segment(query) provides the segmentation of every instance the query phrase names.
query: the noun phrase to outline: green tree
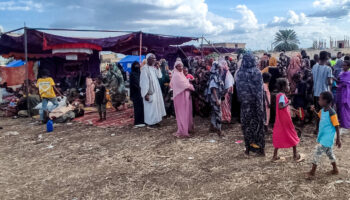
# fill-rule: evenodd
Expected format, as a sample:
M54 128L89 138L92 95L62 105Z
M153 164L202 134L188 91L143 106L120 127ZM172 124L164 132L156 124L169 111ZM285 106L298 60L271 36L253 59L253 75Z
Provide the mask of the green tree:
M274 49L276 51L283 51L281 50L289 51L296 50L300 48L298 47L299 41L297 35L295 31L291 29L286 29L288 30L280 30L276 33L275 38L273 44L275 46Z

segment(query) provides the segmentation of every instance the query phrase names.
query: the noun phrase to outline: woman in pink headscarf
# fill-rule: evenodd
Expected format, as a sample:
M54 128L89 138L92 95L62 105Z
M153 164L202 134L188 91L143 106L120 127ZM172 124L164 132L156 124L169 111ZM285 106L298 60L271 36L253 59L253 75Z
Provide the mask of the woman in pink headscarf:
M194 91L194 87L188 80L183 73L183 63L180 61L176 61L170 84L170 86L173 90L173 99L176 116L177 123L178 129L174 136L179 138L183 138L190 137L189 132L193 131L194 128L192 112L192 102L191 95L190 91Z
M295 56L291 58L290 64L288 68L287 75L288 80L290 83L290 93L293 94L295 93L296 87L296 83L293 79L293 76L299 72L300 72L302 63L301 62L301 56L302 55L298 54Z

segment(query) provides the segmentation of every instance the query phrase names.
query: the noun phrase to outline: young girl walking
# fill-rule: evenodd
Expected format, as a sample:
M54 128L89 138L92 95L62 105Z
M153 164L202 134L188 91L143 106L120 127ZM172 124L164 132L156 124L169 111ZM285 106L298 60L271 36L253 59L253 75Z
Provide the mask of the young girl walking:
M303 157L297 152L297 145L300 141L292 121L290 112L289 107L290 103L286 95L290 89L288 80L284 78L278 78L277 81L277 88L279 92L276 97L276 118L273 130L273 136L274 154L272 160L275 162L279 160L285 160L282 158L278 157L278 149L285 148L289 148L293 147L293 157L295 161L299 162L303 161Z

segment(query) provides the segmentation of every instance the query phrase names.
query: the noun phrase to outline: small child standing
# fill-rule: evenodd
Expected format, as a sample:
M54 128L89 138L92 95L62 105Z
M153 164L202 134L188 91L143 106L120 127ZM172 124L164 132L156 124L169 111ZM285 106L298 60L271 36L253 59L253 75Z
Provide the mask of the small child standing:
M194 77L190 74L189 75L188 69L189 68L185 67L183 68L183 72L185 76L190 82L194 81Z
M283 148L289 148L293 147L293 157L295 161L300 162L304 160L301 155L297 153L297 147L296 147L300 140L298 136L292 121L289 107L290 103L285 93L287 93L290 91L289 84L288 80L284 78L279 78L276 85L279 92L276 97L276 118L273 130L273 136L274 154L272 160L275 162L282 159L278 157L278 149Z
M307 86L306 82L302 80L301 74L298 73L293 76L293 79L296 83L296 91L293 97L293 104L292 102L293 107L297 110L297 116L300 120L301 124L300 124L302 128L304 126L305 112L305 111L307 104Z
M107 102L106 95L106 89L102 82L101 78L99 78L96 80L95 91L95 103L97 107L99 114L100 118L98 121L98 122L102 122L102 121L106 120L106 106Z
M335 175L339 173L338 169L336 165L336 159L333 153L333 150L335 134L337 135L336 140L336 145L341 149L341 145L339 129L339 124L336 112L331 107L333 100L333 96L331 92L326 91L321 93L318 104L323 108L317 114L320 119L318 136L317 141L319 143L316 147L313 157L312 164L312 168L310 172L308 172L308 178L311 178L315 176L315 173L321 157L324 152L329 158L334 169L329 173ZM313 106L312 110L315 111L315 109Z
M265 114L266 120L264 125L265 131L266 132L268 132L268 128L270 120L270 116L271 100L271 95L269 89L269 83L271 79L271 74L267 72L265 73L263 73L264 91L264 98Z

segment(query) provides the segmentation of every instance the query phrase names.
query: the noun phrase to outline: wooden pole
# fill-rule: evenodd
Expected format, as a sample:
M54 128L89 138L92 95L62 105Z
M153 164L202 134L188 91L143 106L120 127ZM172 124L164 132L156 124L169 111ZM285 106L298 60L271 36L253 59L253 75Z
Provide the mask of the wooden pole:
M28 116L31 117L31 115L29 105L29 77L28 60L28 52L27 35L27 28L25 22L24 24L24 45L25 61L25 75L26 81L25 79L26 89L25 93L26 91L27 102L27 106Z
M140 43L139 47L140 45L139 50L139 59L140 63L139 61L140 65L142 61L142 31L140 31Z
M202 34L201 41L201 58L203 59L204 54L203 51L203 43L204 37Z

